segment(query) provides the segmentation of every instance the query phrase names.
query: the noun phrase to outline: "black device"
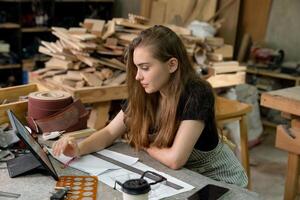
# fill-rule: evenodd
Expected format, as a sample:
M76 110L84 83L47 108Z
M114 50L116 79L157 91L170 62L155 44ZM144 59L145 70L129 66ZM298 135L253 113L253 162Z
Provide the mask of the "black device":
M24 156L13 159L9 162L7 162L7 165L9 172L10 177L14 177L22 174L32 170L41 166L48 171L50 175L56 180L58 180L58 176L47 154L43 149L40 144L36 141L24 126L11 110L7 110L7 113L12 127L15 131L17 135L20 139L22 141L27 145L31 153L30 155L24 155ZM27 166L28 167L23 167L23 166Z
M60 189L55 192L50 198L50 200L61 200L65 199L67 194L69 190L70 189L66 188L64 189Z
M188 196L187 200L216 200L218 199L227 192L230 191L228 190L230 189L219 186L211 184L208 184L193 194L189 197Z

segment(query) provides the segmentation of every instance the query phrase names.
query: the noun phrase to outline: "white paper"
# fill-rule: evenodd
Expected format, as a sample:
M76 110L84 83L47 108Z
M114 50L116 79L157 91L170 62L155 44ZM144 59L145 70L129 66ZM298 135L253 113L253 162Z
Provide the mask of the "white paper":
M69 163L69 166L74 168L85 172L90 174L91 175L98 175L108 170L118 169L122 168L118 166L106 161L92 155L85 155ZM107 149L97 152L108 157L124 163L124 164L131 165L137 162L138 158L133 157L122 154L108 150L105 150ZM69 157L62 154L59 156L55 156L52 154L52 150L48 148L48 150L52 156L64 164L68 163L72 158L73 157Z
M186 183L180 180L162 172L160 172L140 162L138 162L131 166L137 168L143 171L153 171L165 177L169 181L183 187L182 189L178 190L177 190L162 183L159 183L151 186L151 190L149 195L149 199L151 200L155 200L164 198L168 197L184 192L191 190L195 187ZM98 176L98 179L102 182L113 188L115 184L116 179L117 180L122 183L126 181L126 180L139 178L142 176L141 175L131 172L125 169L117 169L119 170L108 171ZM150 183L154 181L147 178L145 179ZM121 187L117 185L117 189L120 191Z

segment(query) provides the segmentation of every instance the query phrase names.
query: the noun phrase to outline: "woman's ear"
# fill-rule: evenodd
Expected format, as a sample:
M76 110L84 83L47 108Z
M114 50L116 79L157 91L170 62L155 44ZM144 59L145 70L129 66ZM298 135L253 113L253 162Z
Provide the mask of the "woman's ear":
M172 73L176 71L178 67L178 60L177 59L173 57L174 58L169 59L168 64L168 68L170 73Z

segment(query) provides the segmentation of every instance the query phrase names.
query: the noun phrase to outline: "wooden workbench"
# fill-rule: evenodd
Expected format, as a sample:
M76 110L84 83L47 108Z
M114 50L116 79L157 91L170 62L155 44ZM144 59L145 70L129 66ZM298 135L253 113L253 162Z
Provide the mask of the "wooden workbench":
M299 174L300 167L299 163L300 151L300 86L296 86L298 87L294 87L263 93L261 97L261 105L270 108L278 110L282 112L283 116L291 120L291 127L280 125L277 126L276 141L276 147L288 152L288 163L286 179L284 197L285 200L294 200L296 196L298 188L300 172Z

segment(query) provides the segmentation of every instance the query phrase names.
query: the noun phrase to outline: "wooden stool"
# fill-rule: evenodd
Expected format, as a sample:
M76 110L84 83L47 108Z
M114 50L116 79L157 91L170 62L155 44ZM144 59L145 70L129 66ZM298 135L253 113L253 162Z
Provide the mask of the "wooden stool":
M240 129L240 134L241 156L241 161L244 168L247 174L248 178L248 189L250 189L251 185L250 169L249 164L248 142L248 136L247 123L246 114L250 112L252 110L252 106L248 104L242 103L234 100L230 100L222 97L217 97L216 100L216 119L218 124L223 124L235 121L239 121Z

